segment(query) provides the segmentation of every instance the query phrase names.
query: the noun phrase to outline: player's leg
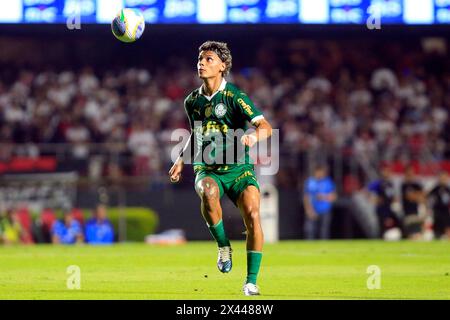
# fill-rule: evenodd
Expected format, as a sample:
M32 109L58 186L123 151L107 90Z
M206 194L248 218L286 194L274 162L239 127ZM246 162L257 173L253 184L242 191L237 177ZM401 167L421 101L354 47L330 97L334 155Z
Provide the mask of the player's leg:
M226 235L222 219L222 209L220 203L220 189L216 181L210 177L205 177L196 181L196 190L201 200L201 212L207 224L211 234L218 244L219 250L217 265L219 270L225 273L231 271L232 265L231 254L232 252L229 240Z
M312 218L305 216L304 226L304 230L305 238L308 240L314 240L315 238L316 231L317 227L316 228L318 217Z
M260 218L260 194L258 188L254 185L248 185L237 199L236 203L243 217L247 232L247 275L246 282L244 286L244 293L247 295L259 295L259 290L256 286L257 277L259 272L262 256L262 251L264 239Z
M320 216L321 221L320 222L320 239L325 240L330 238L330 227L332 215L331 211L327 213L325 213Z
M215 225L222 220L222 211L220 203L220 191L217 183L212 177L206 177L196 182L196 191L199 196L201 200L201 212L205 220L209 226Z

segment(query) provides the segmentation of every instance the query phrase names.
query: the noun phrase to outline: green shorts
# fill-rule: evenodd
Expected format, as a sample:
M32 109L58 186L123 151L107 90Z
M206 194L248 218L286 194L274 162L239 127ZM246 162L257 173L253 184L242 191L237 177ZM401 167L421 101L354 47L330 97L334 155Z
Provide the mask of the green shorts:
M259 189L259 185L254 170L254 166L251 164L244 164L242 165L230 165L212 166L196 165L194 166L195 178L195 185L199 181L207 177L213 178L216 182L220 191L220 197L222 197L224 193L232 200L235 205L237 205L237 201L240 195L248 186L252 185Z

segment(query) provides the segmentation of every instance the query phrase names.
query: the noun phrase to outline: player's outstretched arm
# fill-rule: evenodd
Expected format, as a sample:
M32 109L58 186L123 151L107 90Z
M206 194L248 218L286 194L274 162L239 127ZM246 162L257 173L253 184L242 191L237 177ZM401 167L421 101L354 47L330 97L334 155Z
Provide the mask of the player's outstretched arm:
M183 160L181 156L179 156L169 171L169 173L170 181L174 183L178 182L181 176L181 173L183 169L184 164Z
M241 139L241 143L247 146L251 147L259 141L265 140L265 139L269 138L272 134L272 127L268 121L264 119L263 119L256 121L254 124L256 128L255 132L251 134L247 135L243 135Z

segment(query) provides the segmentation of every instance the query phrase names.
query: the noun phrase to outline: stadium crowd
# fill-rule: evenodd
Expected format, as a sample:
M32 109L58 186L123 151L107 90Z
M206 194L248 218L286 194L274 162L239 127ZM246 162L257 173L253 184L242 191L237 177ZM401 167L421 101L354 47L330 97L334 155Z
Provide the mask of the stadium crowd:
M405 162L436 163L450 158L450 67L449 50L445 41L434 40L402 42L380 42L289 40L282 45L276 41L268 41L255 50L248 62L235 55L237 63L228 79L246 92L280 132L280 169L276 177L278 186L291 188L302 183L307 178L300 159L302 154L314 152L340 153L345 157L369 163L376 167L383 162L401 161ZM64 162L84 175L115 176L144 176L151 177L164 175L170 165L172 147L179 142L171 142L171 134L177 128L189 128L182 101L188 93L200 85L195 72L195 58L178 57L157 68L141 68L98 70L91 68L56 70L41 68L20 68L3 74L0 79L0 162L6 162L16 156L60 155L59 145L64 144ZM388 219L391 213L385 205L378 213L382 218L382 229L396 223ZM368 189L382 198L386 196L378 184L371 184ZM411 198L423 203L424 194L414 194ZM359 184L366 185L371 181L367 179Z
M408 159L440 160L449 158L450 128L450 77L448 53L437 50L426 50L427 46L418 44L412 47L397 43L380 46L330 41L319 42L291 40L285 47L269 42L256 51L254 67L235 68L228 80L235 83L246 92L280 131L283 154L294 155L315 149L340 150L369 161ZM7 83L4 78L0 83L0 139L2 146L0 161L7 161L15 154L35 156L44 153L56 153L55 149L41 149L38 144L68 143L72 159L81 173L87 174L89 160L94 161L100 150L95 144L111 144L105 149L110 156L102 164L101 174L146 175L158 174L170 164L170 153L174 142L170 141L172 130L179 128L188 128L183 106L184 96L199 85L195 75L195 59L189 64L181 59L153 72L143 68L98 72L88 67L81 70L37 71L22 69L15 72ZM283 171L278 181L283 184Z

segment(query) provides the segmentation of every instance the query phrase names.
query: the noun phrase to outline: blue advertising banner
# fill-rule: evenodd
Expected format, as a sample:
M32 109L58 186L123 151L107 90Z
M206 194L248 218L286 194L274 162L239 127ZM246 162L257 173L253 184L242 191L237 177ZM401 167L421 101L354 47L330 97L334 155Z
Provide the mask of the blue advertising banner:
M5 0L0 11L0 23L65 23L70 20L78 19L82 23L109 23L121 8L134 8L142 11L147 23L160 24L288 24L365 24L376 19L382 24L450 24L450 0L9 0Z

